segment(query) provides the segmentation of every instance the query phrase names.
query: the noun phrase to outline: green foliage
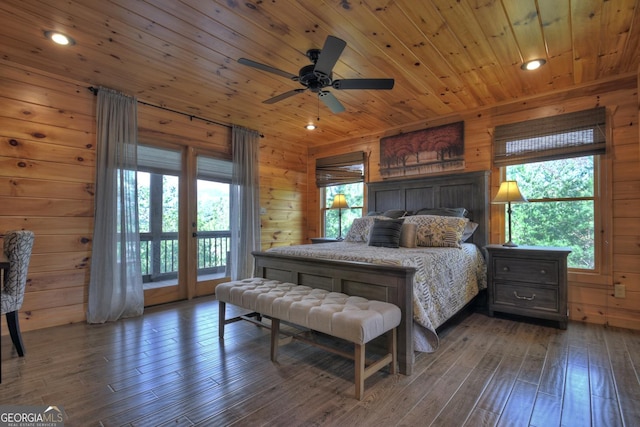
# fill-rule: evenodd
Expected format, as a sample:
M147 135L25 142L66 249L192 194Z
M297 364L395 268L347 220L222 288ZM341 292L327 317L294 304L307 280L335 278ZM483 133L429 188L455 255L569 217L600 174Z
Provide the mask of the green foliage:
M530 203L512 204L512 235L515 242L521 245L560 246L570 247L572 251L568 259L569 268L593 269L595 264L594 195L594 156L587 156L559 160L511 166L507 167L506 179L516 180L523 195L528 199ZM575 200L579 198L587 198L587 200Z
M197 183L198 192L197 197L197 210L198 214L197 219L197 226L199 231L213 231L230 230L230 213L229 184L202 180L198 180Z
M161 222L163 233L177 233L179 229L179 177L170 175L154 174L146 172L138 172L138 213L140 233L152 233L152 223ZM202 180L198 180L197 229L201 231L226 231L230 230L229 197L229 184ZM151 274L152 266L150 261L156 257L159 264L159 273L169 273L177 270L178 260L178 239L162 238L159 254L154 254L150 242L141 242L141 258L143 275ZM226 246L211 246L208 238L198 242L198 248L199 266L224 265L219 263L226 261ZM153 236L154 241L160 240L160 236Z
M179 179L177 176L163 175L162 190L162 232L179 232Z
M362 210L364 197L363 192L364 183L357 183L326 187L325 190L325 200L326 204L325 217L325 236L330 237L336 237L340 234L338 229L339 221L339 213L337 209L329 209L333 201L335 195L340 193L345 194L347 202L350 207L349 209L342 209L342 236L345 236L354 219L362 216Z

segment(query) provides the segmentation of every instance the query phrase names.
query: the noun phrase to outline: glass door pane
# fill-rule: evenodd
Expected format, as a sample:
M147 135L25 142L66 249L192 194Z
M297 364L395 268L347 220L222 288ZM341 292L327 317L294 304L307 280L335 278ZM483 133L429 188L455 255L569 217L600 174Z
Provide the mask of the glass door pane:
M198 282L226 277L228 254L230 247L229 189L230 184L201 179L197 179L197 230L198 242L197 246L198 262L197 278Z
M184 298L186 285L179 282L179 267L181 246L179 237L182 161L181 151L149 146L138 146L138 210L140 229L141 259L143 286L145 293L145 305L151 305L178 300Z
M231 162L199 154L197 158L197 250L198 263L197 268L197 284L207 283L212 284L221 280L228 275L230 243L230 200Z
M144 289L149 289L176 285L178 281L178 261L179 247L178 240L179 208L179 177L155 173L138 172L138 189L141 247L141 260Z

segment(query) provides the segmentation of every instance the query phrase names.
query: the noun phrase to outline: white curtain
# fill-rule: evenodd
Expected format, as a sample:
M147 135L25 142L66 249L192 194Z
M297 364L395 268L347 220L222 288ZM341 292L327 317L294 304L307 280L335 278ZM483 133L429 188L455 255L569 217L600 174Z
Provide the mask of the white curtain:
M126 317L138 316L143 313L144 299L139 251L140 250L137 205L137 181L136 177L137 157L137 100L106 88L100 88L97 97L97 146L95 212L95 219L89 289L87 321L91 323L102 323Z
M231 207L231 280L253 277L254 263L251 251L260 250L259 183L258 157L259 149L259 136L257 132L233 125L232 134L232 145L233 167L231 191L230 197Z

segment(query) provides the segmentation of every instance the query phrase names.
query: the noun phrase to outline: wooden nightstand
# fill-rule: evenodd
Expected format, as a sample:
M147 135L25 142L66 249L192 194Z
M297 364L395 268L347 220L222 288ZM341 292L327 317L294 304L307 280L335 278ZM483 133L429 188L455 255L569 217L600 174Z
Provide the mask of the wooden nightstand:
M310 239L312 242L312 244L324 243L337 242L343 240L341 239L326 237L316 237L314 238L310 238Z
M484 248L488 251L488 286L489 314L493 315L494 311L558 321L560 329L566 329L568 320L567 285L567 256L571 252L571 248L521 246L517 247L505 247L501 245L488 245Z

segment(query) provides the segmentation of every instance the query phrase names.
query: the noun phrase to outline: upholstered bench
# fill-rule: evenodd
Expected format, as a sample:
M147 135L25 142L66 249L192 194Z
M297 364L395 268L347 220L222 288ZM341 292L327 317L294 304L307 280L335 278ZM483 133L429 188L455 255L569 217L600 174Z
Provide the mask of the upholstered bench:
M226 319L225 311L227 302L267 317L271 319L271 361L277 361L280 330L280 320L352 342L355 347L353 357L339 351L334 352L355 359L355 395L357 399L363 399L365 379L385 366L390 365L390 373L396 374L396 329L401 320L401 310L393 304L299 285L261 278L253 278L223 283L216 286L216 296L219 302L219 337L224 338L224 325L236 321L240 318ZM387 354L368 366L365 361L365 344L387 332L390 333ZM327 350L335 351L328 347L321 346ZM301 339L306 342L310 340Z

